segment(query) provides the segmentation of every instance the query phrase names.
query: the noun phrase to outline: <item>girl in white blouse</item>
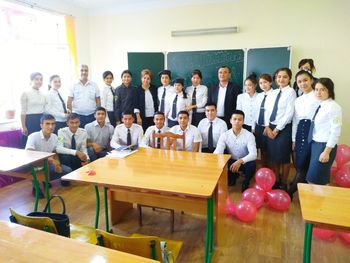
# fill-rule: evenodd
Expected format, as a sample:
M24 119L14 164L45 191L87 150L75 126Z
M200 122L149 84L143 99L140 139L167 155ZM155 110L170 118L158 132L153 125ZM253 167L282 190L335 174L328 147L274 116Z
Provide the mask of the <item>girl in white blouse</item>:
M101 106L105 108L107 111L107 115L106 122L110 122L111 125L115 127L116 125L116 121L114 109L115 105L115 88L112 87L112 83L114 79L113 73L110 71L105 71L102 76L105 84L102 90L101 102Z

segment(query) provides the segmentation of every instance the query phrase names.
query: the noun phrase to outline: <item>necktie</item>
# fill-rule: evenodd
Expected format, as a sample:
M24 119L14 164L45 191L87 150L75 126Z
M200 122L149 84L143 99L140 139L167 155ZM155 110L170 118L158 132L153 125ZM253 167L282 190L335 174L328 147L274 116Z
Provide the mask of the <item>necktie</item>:
M260 108L259 116L258 120L258 124L260 125L264 125L265 120L264 117L265 107L264 109L265 102L267 95L264 95L264 99L262 101Z
M270 117L270 122L271 122L275 121L277 113L278 108L278 104L281 94L282 90L280 90L276 98L274 105L273 110Z
M76 145L75 134L73 134L71 140L71 149L76 150Z
M320 109L321 105L319 105L311 121L310 127L308 135L308 143L311 143L313 135L314 126L314 122L315 118L318 113L319 109Z
M110 90L112 94L113 98L113 111L115 108L115 92L111 86L110 89Z
M208 148L209 150L213 150L214 149L213 140L213 128L212 124L214 123L210 122L210 126L208 130Z
M172 111L172 115L171 115L173 119L176 119L177 109L177 101L178 95L176 95L174 100L173 102Z
M127 134L127 144L128 146L132 144L131 141L131 136L130 129L128 129Z
M166 88L164 88L164 89L161 100L160 107L160 111L164 113L165 103Z
M196 105L197 104L196 99L196 87L194 87L194 90L192 96L192 105ZM197 108L193 108L192 110L194 115L196 112Z
M157 138L157 148L160 149L161 148L160 139L161 138ZM161 130L158 130L158 134L162 133L161 132Z
M66 105L59 92L57 92L58 94L58 96L62 104L63 109L64 113L67 113Z

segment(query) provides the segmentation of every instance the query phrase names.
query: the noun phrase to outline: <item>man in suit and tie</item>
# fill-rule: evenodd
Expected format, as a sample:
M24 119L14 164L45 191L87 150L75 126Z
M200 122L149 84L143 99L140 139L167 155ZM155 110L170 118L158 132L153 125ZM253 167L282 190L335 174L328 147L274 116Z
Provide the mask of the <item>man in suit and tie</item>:
M208 101L217 104L217 116L225 121L228 127L230 127L230 119L232 114L235 109L236 111L236 105L237 97L242 91L239 86L235 84L230 81L231 77L231 69L227 66L221 66L218 71L218 75L219 83L213 86L209 89Z

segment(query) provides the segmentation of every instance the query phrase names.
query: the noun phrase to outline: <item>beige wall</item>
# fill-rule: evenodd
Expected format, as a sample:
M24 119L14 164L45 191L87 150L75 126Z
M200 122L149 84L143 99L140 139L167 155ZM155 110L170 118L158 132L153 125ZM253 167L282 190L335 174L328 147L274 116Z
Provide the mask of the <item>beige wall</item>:
M347 113L350 108L347 89L350 85L350 71L348 67L350 60L350 2L345 0L302 1L298 0L255 0L245 1L241 0L226 4L208 4L200 6L191 6L161 10L137 12L130 14L117 14L113 16L94 16L87 18L77 18L78 44L78 54L80 61L88 61L91 66L93 79L101 84L101 75L104 70L110 69L115 73L117 85L119 81L119 73L127 67L127 51L172 51L226 49L279 46L292 45L292 71L296 71L298 61L302 58L314 58L317 68L316 77L328 76L334 80L336 87L336 99L343 108L343 125L341 142L350 145L350 140L347 135L350 131L350 119ZM178 30L221 27L238 26L241 32L235 34L211 36L183 37L173 38L169 35L171 30Z

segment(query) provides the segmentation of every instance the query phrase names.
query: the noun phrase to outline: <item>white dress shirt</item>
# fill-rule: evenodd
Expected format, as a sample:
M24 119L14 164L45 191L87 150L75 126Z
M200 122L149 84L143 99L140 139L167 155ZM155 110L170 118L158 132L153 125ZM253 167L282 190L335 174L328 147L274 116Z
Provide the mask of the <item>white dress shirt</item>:
M193 151L193 147L194 143L200 143L202 142L202 138L198 128L192 125L188 125L186 129L183 131L180 126L181 125L174 125L170 130L170 132L181 135L184 133L185 133L185 144L186 151ZM182 142L181 140L177 140L177 149L182 149ZM201 151L201 147L199 147L199 151Z
M45 108L45 112L54 116L56 121L61 122L66 122L67 120L66 113L65 115L64 110L62 102L59 97L58 92L60 92L54 89L52 87L47 94L47 103ZM63 97L61 98L65 101Z
M123 123L115 127L114 133L112 138L110 144L112 148L116 149L122 146L126 146L127 144L127 137L128 129ZM131 127L130 128L131 140L131 144L134 145L140 145L142 140L143 134L143 130L141 126L133 123Z
M296 98L294 108L294 113L292 125L292 141L295 142L296 135L299 122L304 119L311 120L312 120L313 117L320 103L320 102L316 97L314 91L310 91L312 92L302 94L301 96Z
M165 104L168 97L169 96L173 93L175 92L174 89L174 87L170 85L167 86L162 86L158 87L157 91L157 95L159 104L159 108L158 110L160 111L161 102L162 100L162 96L164 91L164 87L166 89L166 93L165 95L164 102Z
M282 91L278 104L278 108L276 118L271 124L278 125L275 127L279 130L283 130L287 124L291 123L294 113L294 103L296 98L296 94L294 90L289 86L280 89L276 89L266 98L265 105L266 110L265 121L265 126L269 126L269 120L272 113L274 107L275 101L279 92Z
M155 112L154 107L154 103L152 95L149 89L148 89L144 91L145 93L145 117L153 117L153 116ZM140 111L140 109L136 108L134 109L134 113L139 113Z
M114 132L114 127L108 123L107 123L102 127L100 126L96 120L95 121L87 124L84 127L86 131L88 136L87 139L91 140L92 142L96 143L101 146L105 149L107 149Z
M87 157L89 159L87 151L87 133L85 129L79 128L77 130L75 134L76 148L77 149L72 149L71 146L71 141L73 134L70 130L69 127L65 127L58 130L58 134L57 153L61 154L76 155L76 151L78 150L84 153Z
M181 111L185 110L186 106L189 106L191 103L189 98L185 98L182 96L184 96L183 92L177 93L174 92L170 95L169 95L165 101L165 114L166 118L171 120L176 121L178 112ZM177 94L178 98L177 96L176 113L176 117L174 118L172 118L172 112L173 102ZM191 113L189 117L190 119L191 122Z
M253 134L247 130L242 128L240 132L236 137L232 129L229 130L220 136L217 146L214 152L216 154L220 154L224 153L224 150L227 149L231 155L231 159L235 160L242 159L244 163L250 162L251 161L256 160L257 156L257 150L256 145L255 138Z
M254 117L255 115L255 111L257 100L257 92L254 93L253 96L251 96L246 92L247 93L240 94L238 95L237 100L237 104L236 109L239 110L243 111L245 115L244 120L244 124L251 126L253 126L253 125L255 121Z
M27 150L33 150L38 151L51 153L56 151L57 143L57 135L52 133L48 139L45 138L43 134L42 129L41 131L35 132L29 135L27 141L25 148Z
M80 80L77 82L70 88L68 96L73 98L73 106L72 111L78 114L87 116L94 113L96 109L96 98L100 98L100 92L97 85L93 82L89 80L83 85Z
M196 103L197 107L196 109L197 113L203 113L205 112L205 108L204 108L207 102L208 98L208 90L207 86L203 85L198 85L196 88ZM191 103L192 103L193 94L194 90L194 86L193 85L186 88L187 97L189 98Z
M269 91L265 92L258 93L256 99L254 111L254 122L252 126L252 130L254 130L256 125L257 124L259 119L260 111L261 104L266 94L266 96L267 96L265 100L264 109L264 119L265 121L267 117L266 114L266 101L268 96L272 94L273 90L272 87ZM265 125L265 124L266 123L262 124Z
M107 85L105 85L102 90L101 102L101 106L105 108L108 111L114 111L113 103L114 97L113 92L112 94L111 88L112 88L114 92L116 90L112 87Z
M316 116L314 121L313 140L317 142L327 142L326 146L332 148L338 143L339 137L341 133L342 119L342 110L340 106L332 99L330 98L321 102L321 106Z
M213 133L213 145L215 149L220 136L228 130L226 122L221 119L217 117L212 121ZM199 131L200 131L202 139L202 148L207 148L208 146L208 132L210 125L210 121L208 118L204 118L199 122L198 127Z
M46 100L46 96L39 90L32 88L28 91L26 91L22 93L20 101L21 101L21 114L40 114L44 112L45 110Z
M217 116L220 117L224 117L225 111L225 99L227 87L227 84L225 87L219 86L218 96L217 105Z
M168 127L164 125L161 129L159 129L154 125L149 127L148 127L142 139L140 146L146 148L151 147L153 139L152 140L152 136L153 132L158 133L164 133L169 131L169 129ZM163 140L163 146L164 148L166 144L166 140ZM156 147L156 142L155 145Z

